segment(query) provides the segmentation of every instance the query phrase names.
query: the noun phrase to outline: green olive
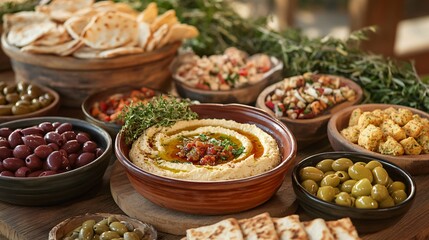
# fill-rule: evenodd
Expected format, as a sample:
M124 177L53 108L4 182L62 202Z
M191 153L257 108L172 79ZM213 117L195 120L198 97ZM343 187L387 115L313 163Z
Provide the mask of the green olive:
M351 179L349 180L348 180L341 184L340 190L343 192L351 193L353 186L358 182L355 180Z
M313 180L316 182L318 182L322 180L324 175L322 171L314 167L308 166L310 167L305 167L301 169L299 174L302 181L309 179Z
M138 234L134 232L126 232L123 237L124 237L124 240L139 240L140 238Z
M369 162L365 165L365 167L371 169L369 170L373 170L376 167L383 167L381 163L380 162L376 160L373 160Z
M380 201L379 207L382 208L386 208L395 206L395 204L394 199L390 196L389 195L386 199L381 202Z
M92 240L100 240L100 235L96 234L94 235Z
M95 224L96 223L95 220L91 219L89 220L85 220L87 221L83 222L82 227L88 227L93 228L93 227Z
M355 197L365 196L369 196L371 193L372 186L370 182L367 178L364 178L360 180L356 182L356 183L352 188L351 194Z
M323 160L318 163L317 162L316 168L317 168L323 172L326 172L334 170L332 168L332 163L335 161L332 159L325 159Z
M388 186L389 195L390 194L391 194L396 191L399 190L404 190L405 192L405 188L406 188L404 183L399 181L394 181L393 183Z
M336 194L334 193L336 192L334 188L331 186L324 186L319 188L317 192L317 197L322 200L330 202L334 199Z
M314 180L308 179L304 181L301 184L304 188L305 189L310 193L314 195L318 194L317 193L317 191L319 187L317 183Z
M355 206L356 208L365 209L377 209L378 207L378 202L373 199L369 196L361 196L357 198L355 202Z
M360 165L365 167L367 163L359 161L357 162L356 162L352 165Z
M388 181L388 183L386 185L387 187L391 185L393 182L393 181L389 176Z
M404 190L398 190L394 191L391 195L391 196L393 199L395 203L395 205L396 205L403 202L407 197L407 195Z
M27 94L31 96L33 98L35 98L41 96L43 93L42 89L39 87L35 85L30 84L27 89Z
M348 168L353 165L353 161L347 158L337 158L332 164L332 169L335 171L347 171Z
M5 95L5 97L8 103L16 103L19 99L20 101L20 98L18 94L19 93L9 93Z
M91 226L82 226L82 228L80 230L79 235L79 239L86 240L92 240L94 234L93 230Z
M6 100L5 96L1 95L0 96L0 105L4 105L7 104L7 100Z
M352 198L348 193L344 192L341 192L335 196L335 203L338 205L344 206L351 207L353 206L354 202Z
M0 105L0 116L5 116L12 115L12 105Z
M372 188L371 193L371 197L378 202L381 202L386 199L389 195L387 188L383 185L379 184L375 184Z
M21 81L17 83L17 87L16 87L18 92L25 92L27 89L29 85L29 83L24 81Z
M348 169L348 173L351 179L358 180L364 179L364 178L368 179L370 183L373 181L373 177L371 172L372 171L367 168L366 169L363 165L357 164L355 164Z
M336 171L335 174L336 175L339 177L340 181L340 182L344 182L350 179L350 178L347 172L343 171Z
M107 222L109 226L112 222L117 222L118 221L116 217L114 216L110 216L107 218Z
M110 229L107 223L107 219L102 219L104 220L100 221L94 225L93 230L94 228L95 233L100 235L101 234L106 231L109 231Z
M380 184L386 186L388 182L389 176L387 172L384 168L377 166L372 170L372 174L374 178L374 183L376 184Z
M119 235L123 236L124 233L128 231L127 227L123 224L119 222L115 221L117 222L113 222L109 224L109 227L111 231L115 231L115 232L119 233Z
M114 231L107 231L100 234L100 239L105 240L110 240L116 238L120 238L120 237L119 233L118 233Z
M6 95L12 93L16 93L16 85L12 84L12 85L5 86L3 89L3 94Z
M335 195L339 194L341 192L339 188L338 187L334 187L334 191Z
M329 176L327 175L335 174L335 172L333 171L326 171L328 172L324 172L324 177Z
M24 94L20 96L21 101L22 100L25 100L30 102L34 99L32 98L30 98L32 97L27 94Z
M26 114L32 112L30 106L22 106L24 105L16 106L16 105L12 107L12 113L15 115L19 115Z
M53 95L49 93L45 93L44 95L43 93L43 97L51 102L54 100L54 96Z
M321 186L328 186L337 187L339 185L340 181L339 177L335 174L331 174L326 176L321 180L320 185Z
M24 100L20 100L16 102L15 105L18 106L29 106L31 105L31 101Z
M51 102L51 101L47 99L42 96L41 95L38 99L39 102L42 107L47 107Z

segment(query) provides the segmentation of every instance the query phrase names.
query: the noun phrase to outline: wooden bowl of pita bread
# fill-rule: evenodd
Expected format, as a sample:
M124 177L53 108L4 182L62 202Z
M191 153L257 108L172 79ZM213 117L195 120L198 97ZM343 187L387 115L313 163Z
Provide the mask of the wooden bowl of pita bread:
M171 74L168 67L173 60L183 40L197 36L199 32L195 27L180 23L173 9L159 15L156 3L149 4L145 11L139 12L124 3L115 3L111 1L96 2L89 0L75 0L72 4L68 1L60 0L53 0L47 5L36 6L36 11L20 12L15 14L5 15L5 31L2 37L2 46L6 54L11 58L12 66L18 80L32 81L56 90L61 96L63 106L79 107L85 97L103 88L116 87L126 85L144 85L156 89L167 89L171 84Z

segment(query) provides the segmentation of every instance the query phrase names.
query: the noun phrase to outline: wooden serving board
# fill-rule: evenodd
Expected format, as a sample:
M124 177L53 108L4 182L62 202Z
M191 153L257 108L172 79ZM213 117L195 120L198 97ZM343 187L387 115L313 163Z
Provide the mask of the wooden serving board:
M153 225L159 231L176 235L185 235L186 229L212 224L230 217L240 219L252 217L264 212L268 212L273 217L282 217L294 213L298 207L290 178L290 170L284 182L277 193L267 202L257 207L247 211L228 215L209 216L207 215L194 215L164 208L154 204L136 192L127 178L124 167L117 160L114 164L110 179L110 185L112 197L121 210L131 217L137 218L142 221Z

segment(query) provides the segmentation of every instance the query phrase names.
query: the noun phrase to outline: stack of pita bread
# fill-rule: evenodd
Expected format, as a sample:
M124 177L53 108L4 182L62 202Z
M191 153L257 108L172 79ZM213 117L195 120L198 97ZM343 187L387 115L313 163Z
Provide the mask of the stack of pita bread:
M53 54L61 56L73 55L78 58L109 58L129 54L136 54L151 51L184 39L195 38L198 34L198 30L193 26L179 23L174 10L169 10L159 16L156 3L151 3L141 12L137 12L128 5L123 3L115 3L111 1L102 1L94 3L94 0L52 0L48 5L38 5L34 11L26 11L13 14L8 14L3 17L5 29L7 33L6 40L10 44L20 48L24 52L40 54Z
M320 218L305 222L300 222L299 215L291 215L281 218L271 218L268 213L264 213L251 218L238 220L234 218L226 219L212 225L186 230L186 237L182 240L205 240L209 239L238 240L244 239L249 240L287 240L291 239L302 240L351 240L360 239L356 230L353 224L349 218L344 218L334 221L326 221Z

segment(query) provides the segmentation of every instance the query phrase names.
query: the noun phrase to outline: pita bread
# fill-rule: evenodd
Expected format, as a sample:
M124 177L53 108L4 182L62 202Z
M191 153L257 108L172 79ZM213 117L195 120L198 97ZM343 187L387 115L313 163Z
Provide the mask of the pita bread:
M298 215L291 215L281 218L273 218L273 221L278 235L280 239L281 240L305 240L309 239L305 231L303 224L301 223Z
M323 219L319 218L318 218L311 221L305 222L303 224L306 232L308 236L309 240L334 240L334 238L326 224L326 223Z
M75 51L80 47L82 43L79 39L75 39L68 42L59 45L51 46L41 46L29 45L22 48L21 47L21 51L25 52L43 54L54 54L62 56L66 56L69 55Z
M157 17L150 26L151 28L151 32L155 32L156 31L162 26L165 24L166 24L170 27L178 23L178 20L176 16L176 12L173 10L168 10L163 14Z
M147 6L137 17L137 21L142 22L148 23L150 24L154 22L158 15L158 8L156 3L154 2L152 2L147 5Z
M47 5L37 6L35 11L42 12L43 12L47 14L54 20L59 22L63 22L70 18L73 14L79 10L89 7L94 3L94 0L72 0L74 1L68 0L53 0Z
M152 38L150 38L146 48L147 51L151 51L155 49L161 40L164 38L168 31L168 27L169 28L167 24L163 24L158 30L152 34Z
M72 39L66 30L62 25L58 25L50 31L45 34L40 38L31 44L41 46L52 46L61 44L69 41Z
M148 24L144 22L138 22L138 46L139 46L144 49L151 35L150 28Z
M258 239L263 240L278 240L277 233L273 221L268 213L263 213L248 219L239 220L240 227L243 233L244 239L250 240L254 240Z
M186 230L186 240L205 240L210 239L215 240L219 239L220 240L228 239L233 240L242 240L243 238L239 225L236 219L232 218L229 218L212 225L196 228Z
M7 14L3 15L3 27L5 31L9 30L12 26L25 25L42 22L49 21L49 16L44 13L35 12L31 11L24 11L13 14Z
M88 25L92 18L92 16L80 15L82 16L76 16L72 17L65 22L64 25L65 28L70 36L75 39L79 39L81 36L84 30Z
M123 45L129 42L138 42L138 29L137 22L133 19L126 15L118 12L109 12L105 13L101 13L92 18L92 19L85 29L82 35L82 40L86 45L91 47L95 49L106 49L115 48Z
M356 230L350 218L344 218L334 221L330 221L326 222L326 223L332 234L336 240L358 240L360 239Z
M115 11L127 14L133 17L134 18L136 18L138 14L138 12L136 11L127 4L123 3L115 3L108 1L101 1L103 2L98 2L92 6L92 10L93 9L98 12L104 12Z
M28 45L56 27L56 24L50 21L45 21L43 22L39 22L31 23L24 25L16 25L12 26L7 36L7 40L9 43L19 47L22 47Z
M158 45L158 47L161 47L167 44L167 43L171 43L183 40L184 39L189 39L198 36L199 32L195 27L190 25L184 24L174 24L169 30L165 37L162 39Z

